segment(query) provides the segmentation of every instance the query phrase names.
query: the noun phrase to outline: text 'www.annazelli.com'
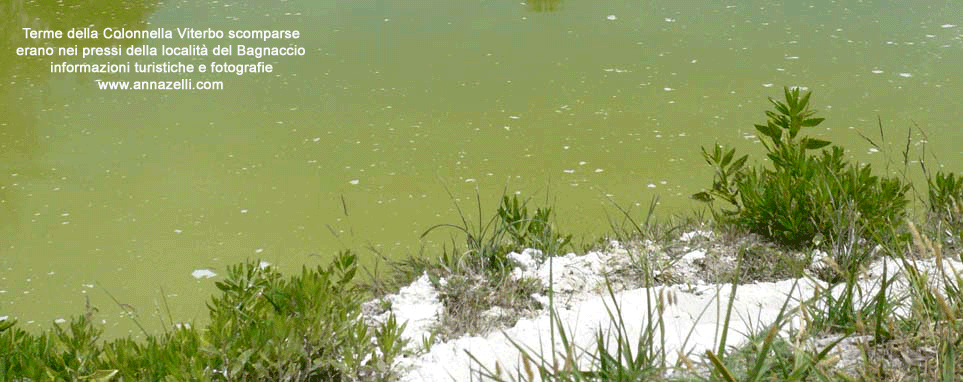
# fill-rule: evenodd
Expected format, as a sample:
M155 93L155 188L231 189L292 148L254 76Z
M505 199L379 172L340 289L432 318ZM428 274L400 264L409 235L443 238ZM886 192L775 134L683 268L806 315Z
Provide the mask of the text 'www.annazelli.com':
M98 87L102 90L223 90L223 82L219 81L201 81L195 82L190 79L182 79L177 81L107 81L97 80Z

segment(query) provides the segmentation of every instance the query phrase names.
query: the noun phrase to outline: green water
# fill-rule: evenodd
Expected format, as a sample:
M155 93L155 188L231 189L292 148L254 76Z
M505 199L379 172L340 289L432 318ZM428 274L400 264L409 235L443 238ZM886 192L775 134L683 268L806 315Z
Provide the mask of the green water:
M419 240L426 227L456 220L453 201L473 210L476 189L488 213L503 192L555 200L561 227L589 238L607 231L606 213L615 213L614 202L639 211L658 195L663 215L699 206L686 198L712 179L697 150L717 140L759 154L751 124L762 119L768 96L779 96L784 84L814 89L816 106L828 121L812 132L846 146L857 160L881 161L856 131L877 138L877 116L883 121L887 141L900 147L910 126L917 125L926 135L913 131L912 144L954 171L963 170L963 3L956 1L734 1L727 2L578 0L478 1L291 0L287 1L87 1L65 6L64 2L2 0L0 54L0 312L34 328L82 312L87 296L112 335L136 331L107 293L134 307L149 330L160 330L157 314L165 296L176 322L201 318L215 279L194 279L192 272L203 268L222 274L226 265L258 257L289 271L316 264L341 248L357 249L371 265L378 254L397 259L449 239L444 232ZM306 56L261 59L275 66L275 74L199 76L195 79L224 80L224 91L98 91L95 75L49 74L49 59L14 57L13 48L31 45L20 28L68 29L92 25L101 28L296 29ZM104 80L137 79L136 75L104 76ZM172 41L140 40L135 43L158 46ZM80 44L108 46L101 39ZM184 62L208 63L208 56Z

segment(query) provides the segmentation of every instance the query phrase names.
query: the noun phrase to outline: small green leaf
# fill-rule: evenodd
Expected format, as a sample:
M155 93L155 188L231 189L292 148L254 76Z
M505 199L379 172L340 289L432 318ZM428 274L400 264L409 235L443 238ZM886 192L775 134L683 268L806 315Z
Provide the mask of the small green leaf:
M723 364L722 360L711 351L707 350L706 353L711 362L726 382L736 382L736 379L730 370Z
M720 163L721 167L725 167L726 166L730 163L735 152L735 149L730 149L725 155Z
M795 138L799 131L801 127L799 124L792 124L792 125L789 130L790 138L790 139Z
M754 125L757 130L758 131L765 136L775 139L775 133L771 130L772 125L762 125L756 124Z
M796 100L798 97L798 87L791 90L788 87L784 87L784 95L785 99L791 110L796 109ZM790 113L785 113L788 114Z
M807 92L799 102L797 106L797 110L805 110L808 104L812 92Z
M692 195L691 198L702 202L710 202L714 199L713 198L708 192L703 191Z
M802 126L807 127L813 127L818 125L822 122L823 122L825 118L810 118L802 121Z
M829 145L832 142L812 138L808 138L803 141L804 148L808 150L813 150L822 148Z
M780 141L781 139L782 133L781 129L769 122L769 126L771 131L773 131L775 136L774 139L776 141Z
M5 321L0 321L0 333L2 333L7 330L14 326L17 322L14 320L3 320Z
M746 161L748 157L748 155L744 155L736 160L729 168L729 172L732 173L736 173L742 168Z
M111 381L114 377L118 375L119 371L117 370L98 370L92 374L81 378L83 380L98 382L106 382Z

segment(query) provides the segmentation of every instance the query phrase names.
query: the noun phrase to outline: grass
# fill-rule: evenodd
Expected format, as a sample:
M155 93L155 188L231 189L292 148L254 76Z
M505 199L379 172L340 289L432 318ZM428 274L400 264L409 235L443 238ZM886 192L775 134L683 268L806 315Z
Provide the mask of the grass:
M516 195L504 195L492 216L485 219L480 197L476 197L476 219L472 219L456 202L455 206L460 216L459 224L440 224L428 228L422 237L444 230L454 233L450 241L435 260L425 256L412 257L390 265L403 284L427 273L438 291L446 309L436 332L442 339L456 338L465 334L481 334L493 328L513 324L522 314L542 308L542 304L531 297L536 293L545 293L545 288L535 279L514 279L510 273L516 266L508 254L528 248L536 249L537 260L544 260L544 256L560 254L574 249L572 235L561 233L554 221L554 209L550 206L530 207L531 199L521 199Z

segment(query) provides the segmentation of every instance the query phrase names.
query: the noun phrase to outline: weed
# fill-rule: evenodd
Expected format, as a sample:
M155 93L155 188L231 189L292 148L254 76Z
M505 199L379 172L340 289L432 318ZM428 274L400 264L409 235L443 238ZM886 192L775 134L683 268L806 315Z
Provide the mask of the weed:
M800 95L799 89L785 88L785 101L770 100L776 110L765 112L769 120L763 125L755 125L772 167L745 167L746 155L735 160L735 149L726 151L717 144L711 152L703 148L703 156L716 172L711 189L692 195L695 199L710 203L720 199L733 206L734 210L720 209L717 217L783 245L798 247L808 244L818 235L823 235L830 241L834 241L840 226L845 227L850 223L844 219L830 219L834 212L852 204L857 213L847 217L857 220L866 230L866 238L884 240L889 226L904 219L907 202L905 195L910 186L897 178L874 176L870 165L855 165L843 158L843 150L827 141L798 135L802 128L819 126L824 119L815 117L815 111L809 108L810 94ZM821 149L820 155L810 153Z
M542 293L544 288L535 280L511 278L510 272L516 264L508 257L509 253L529 248L537 249L542 256L550 256L560 254L571 248L572 236L560 233L553 223L554 211L552 207L536 207L533 214L528 207L528 201L519 199L517 195L503 196L495 214L486 221L483 217L480 199L476 194L478 218L476 222L468 218L456 203L461 220L461 224L441 224L430 227L422 237L440 228L450 228L463 235L464 241L462 246L453 238L450 246L445 245L437 263L418 258L411 258L397 265L398 269L410 276L427 272L433 284L440 292L440 297L445 307L445 313L442 318L443 336L450 338L467 333L478 334L501 325L514 323L518 316L518 312L540 308L541 304L531 297L533 293ZM496 307L506 308L510 313L506 315L482 315ZM445 277L445 283L441 283L441 277Z
M520 251L526 248L538 249L547 254L561 254L570 244L572 240L572 235L560 234L552 224L553 211L552 207L538 207L530 217L526 202L520 201L516 194L510 197L505 194L497 211L500 225L507 233L514 250Z
M963 236L963 176L959 177L952 173L937 172L934 176L927 176L929 211L936 226L935 230L945 244L954 247L960 247Z

